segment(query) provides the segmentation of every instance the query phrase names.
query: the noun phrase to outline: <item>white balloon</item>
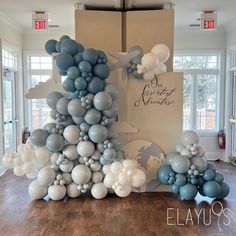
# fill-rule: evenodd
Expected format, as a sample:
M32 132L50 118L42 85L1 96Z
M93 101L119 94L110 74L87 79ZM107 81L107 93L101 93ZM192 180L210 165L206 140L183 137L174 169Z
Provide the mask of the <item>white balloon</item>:
M55 179L56 175L55 171L48 166L47 166L43 168L39 171L37 178L38 182L42 185L44 186L48 186L52 184Z
M144 172L142 170L138 169L134 172L136 173L132 176L132 186L135 187L140 187L144 185L146 181L146 176Z
M94 163L90 165L90 169L95 172L100 170L102 167L99 161L95 161Z
M138 167L137 162L137 161L129 159L127 159L123 161L123 167L126 169L132 170Z
M110 173L111 171L110 170L110 166L112 165L104 165L102 169L103 173L106 174Z
M60 166L59 167L61 171L67 173L71 172L74 166L73 162L71 161L67 162L69 163L63 164L64 163L60 164Z
M35 152L32 150L24 150L21 154L21 158L23 162L30 162L35 159Z
M26 175L31 173L35 171L35 167L33 162L27 162L23 164L22 169Z
M81 195L81 191L79 190L78 190L77 186L79 186L75 183L73 182L71 183L66 186L66 190L67 194L70 198L76 198L80 196Z
M70 184L72 181L71 174L69 173L63 173L62 176L65 182L65 184Z
M97 183L101 182L103 178L103 174L100 172L93 172L92 175L91 179L93 183Z
M35 179L37 177L37 173L39 173L35 170L31 172L26 174L26 177L30 179Z
M159 75L166 72L167 71L167 67L166 66L163 62L159 62L155 68L153 69L155 70L153 70L156 75Z
M22 161L20 153L19 155L18 153L14 159L14 166L19 166L23 165L23 161Z
M21 154L23 152L26 145L27 144L19 144L17 147L17 152Z
M80 130L78 126L76 125L71 125L67 126L64 130L63 135L66 141L70 144L78 144L80 136Z
M192 153L186 148L183 148L180 153L181 156L184 156L190 158L192 157Z
M72 160L74 160L78 158L79 156L78 152L77 151L77 146L75 145L70 145L72 144L68 145L64 148L63 153L67 158L67 159Z
M45 163L49 161L51 154L51 152L45 147L40 147L35 149L35 154L37 162L41 163Z
M151 53L152 53L158 56L159 60L164 63L167 61L170 55L170 51L168 47L166 45L162 44L158 44L156 45L151 49Z
M141 64L148 70L150 70L156 67L158 62L158 58L155 54L151 53L147 53L145 54L144 54L141 60Z
M108 188L112 188L113 185L116 181L116 179L114 175L108 173L108 175L107 173L104 179L104 185Z
M177 146L176 144L176 152L181 153L181 151L185 148L182 144L178 144Z
M77 146L77 152L78 152L80 156L85 157L87 157L92 156L95 150L95 148L94 144L90 141L81 141L83 142L79 142Z
M149 70L149 71L144 72L143 76L144 80L149 81L153 80L154 76L154 71L153 70Z
M184 132L181 137L181 143L186 146L192 144L199 144L199 136L195 131L191 130L188 130L184 131Z
M72 171L71 174L72 180L77 184L84 184L88 183L90 179L92 174L90 168L84 165L80 164L76 166L75 166Z
M48 194L50 198L50 199L55 200L55 201L60 200L64 198L66 194L66 187L63 185L52 185L50 186L49 186L48 190Z
M53 153L50 158L50 160L52 164L56 164L58 159L61 154L62 153Z
M47 197L48 189L48 188L39 184L37 180L34 180L29 186L28 191L29 195L34 199L41 199L45 197L46 195Z
M91 191L92 196L97 199L101 199L105 198L108 192L108 190L104 184L102 183L97 183L93 185Z
M123 185L130 185L131 183L131 179L129 175L128 177L128 174L124 172L123 172L119 174L118 179L120 184Z
M122 185L118 186L115 190L116 195L118 195L120 197L126 197L131 193L132 189L133 188L129 185L120 186Z
M122 172L123 167L121 163L119 162L113 162L110 167L110 171L115 174L120 172L121 170Z
M13 170L13 173L17 176L23 176L24 175L24 171L23 171L21 166L15 166Z

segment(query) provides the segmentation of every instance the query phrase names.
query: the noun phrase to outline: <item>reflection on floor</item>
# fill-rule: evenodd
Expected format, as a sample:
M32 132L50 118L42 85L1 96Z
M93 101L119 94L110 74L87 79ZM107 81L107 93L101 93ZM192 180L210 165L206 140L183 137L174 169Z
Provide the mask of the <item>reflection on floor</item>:
M0 235L8 236L16 235L20 236L33 235L86 235L90 236L95 235L126 235L131 236L146 235L150 236L155 235L224 235L226 236L235 235L236 223L236 168L228 163L216 162L217 167L224 175L231 188L231 192L227 199L221 202L224 208L223 212L220 203L215 203L213 210L211 204L215 201L198 196L195 201L179 201L174 194L168 193L141 193L143 194L132 193L129 197L122 199L112 196L102 200L95 200L89 197L84 197L56 202L46 200L32 201L28 195L27 191L30 181L23 178L16 178L11 172L7 172L4 176L0 177ZM200 215L199 219L196 214Z

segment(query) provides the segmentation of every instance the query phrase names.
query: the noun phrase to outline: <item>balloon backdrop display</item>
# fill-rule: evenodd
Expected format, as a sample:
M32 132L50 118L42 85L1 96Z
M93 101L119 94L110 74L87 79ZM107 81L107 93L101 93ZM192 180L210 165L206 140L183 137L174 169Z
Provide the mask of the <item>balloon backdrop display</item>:
M213 163L207 162L206 151L204 147L199 144L199 137L197 133L191 130L183 132L181 139L181 143L176 146L176 152L169 153L166 157L166 164L160 167L157 173L157 177L162 184L171 185L172 192L180 194L180 197L184 200L191 200L195 198L198 192L203 196L206 196L212 198L222 199L226 197L229 193L229 188L228 183L224 182L224 178L221 173L216 171L216 168Z

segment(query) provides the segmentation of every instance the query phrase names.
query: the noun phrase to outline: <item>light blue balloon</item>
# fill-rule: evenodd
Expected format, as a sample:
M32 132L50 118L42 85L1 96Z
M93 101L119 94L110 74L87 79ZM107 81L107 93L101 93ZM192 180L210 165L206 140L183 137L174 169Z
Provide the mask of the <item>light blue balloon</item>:
M81 44L76 42L75 40L71 39L66 39L62 41L61 46L61 52L64 53L62 52L68 53L73 56L80 52L81 52L85 49L84 48Z
M128 49L128 52L138 51L139 52L138 56L143 56L144 52L143 48L137 45L135 45L131 47Z
M55 61L56 59L56 64L59 69L59 70L63 71L67 71L69 67L73 66L74 64L74 58L69 54L65 52L63 53L61 53L57 55Z
M198 190L196 186L192 184L188 183L186 184L185 185L180 187L180 195L183 200L193 200L196 196L198 192Z
M87 123L92 125L96 124L100 122L101 118L102 117L101 112L94 108L93 108L89 110L88 110L85 115L84 118Z
M64 98L60 98L57 103L56 108L59 113L63 115L69 115L68 109L68 105L71 100L69 98L63 97Z
M85 122L84 122L80 124L80 128L82 132L83 131L87 133L88 133L89 129L90 129L91 125L90 125Z
M106 110L111 108L112 104L112 98L110 94L106 92L102 91L103 92L100 92L95 95L93 100L94 106L96 109L101 111Z
M230 191L230 189L227 183L223 182L222 184L221 182L221 191L219 195L218 194L217 199L223 199L228 196L228 195Z
M61 48L60 50L62 41L58 41L55 46L57 52L60 53L61 53Z
M103 51L99 50L96 51L99 53L99 59L103 60L102 61L101 63L107 63L108 60L106 55Z
M69 126L70 125L74 125L74 122L71 116L69 115L65 117L67 118L63 121L59 123L65 127Z
M174 171L181 174L187 173L190 167L190 162L188 158L184 156L178 155L174 157L171 163L171 166Z
M81 61L83 61L82 54L82 52L77 53L74 57L75 63L77 66L78 66Z
M54 123L46 123L48 124L44 125L43 129L44 129L49 133L51 134L53 129L56 128L56 124Z
M75 83L75 88L79 90L79 91L82 90L86 89L87 87L87 81L82 77L77 77L75 80L74 85Z
M68 105L68 113L73 117L80 117L84 116L84 115L86 111L86 110L82 105L80 99L74 99L70 101Z
M203 190L206 196L210 197L211 198L215 198L220 195L221 191L221 185L215 181L210 181L206 182L203 186Z
M98 143L97 146L97 150L102 153L104 152L105 148L104 149L104 144L102 143Z
M66 76L67 74L67 72L63 70L61 70L59 69L58 71L61 76Z
M116 158L117 153L116 152L114 149L105 149L103 153L103 157L108 160L115 160Z
M75 80L71 79L68 78L64 80L62 86L63 87L65 91L72 92L74 92L76 90L74 82L74 81Z
M108 160L103 157L105 156L102 155L99 160L102 165L108 165L112 163L112 160Z
M79 67L73 66L71 67L69 67L67 71L67 78L75 80L76 78L80 76L80 72L78 68Z
M210 170L212 169L208 169L204 171L203 174L203 179L207 181L213 180L215 178L215 174L214 171Z
M114 118L118 116L118 108L116 104L113 104L111 108L103 111L103 113L106 117L110 118Z
M99 92L104 90L105 84L104 80L99 79L98 77L93 77L91 81L89 83L87 89L90 93L95 94Z
M78 64L80 65L78 66L80 71L83 72L87 72L88 73L92 71L92 67L90 63L86 61L82 61Z
M51 55L52 53L56 53L57 51L56 46L57 40L51 39L47 41L45 45L45 49L47 53Z
M219 183L221 184L224 180L224 177L221 173L217 172L216 171L214 180Z
M98 51L96 49L90 48L88 48L84 50L82 56L83 60L84 60L92 64L93 65L95 65L97 62L99 55Z
M38 147L44 146L46 145L46 141L49 135L48 131L41 129L37 129L35 130L31 133L30 140L32 144Z
M164 184L169 185L169 181L168 183L170 177L175 175L175 174L170 165L162 165L157 172L157 177L161 184Z
M176 158L176 156L180 154L176 152L172 152L168 154L167 153L166 159L166 163L171 165L172 162L175 156Z
M73 120L75 124L79 125L83 123L84 121L84 117L72 117L72 121Z
M58 152L62 151L65 145L65 142L62 136L58 134L52 134L50 135L49 135L46 141L46 146L48 149L49 150L53 152Z
M186 176L183 174L177 174L175 175L176 181L175 179L174 185L178 186L182 186L186 184L187 180Z
M91 140L95 143L100 143L106 140L108 136L108 132L107 128L101 125L95 124L97 125L92 125L89 130L89 136Z
M56 116L58 112L57 111L56 109L52 109L50 112L50 117L54 120L58 119L57 118Z
M110 74L110 70L108 66L105 64L98 64L94 66L93 69L93 74L98 77L104 80L107 78L108 78L109 74Z
M46 100L48 106L53 109L56 109L56 107L58 100L62 98L63 96L60 92L56 91L52 91L54 92L51 92L47 95Z
M207 168L213 170L211 171L216 172L216 167L213 163L209 162L208 161Z
M172 192L177 194L178 192L179 194L179 186L175 185L173 185L172 184L171 189Z

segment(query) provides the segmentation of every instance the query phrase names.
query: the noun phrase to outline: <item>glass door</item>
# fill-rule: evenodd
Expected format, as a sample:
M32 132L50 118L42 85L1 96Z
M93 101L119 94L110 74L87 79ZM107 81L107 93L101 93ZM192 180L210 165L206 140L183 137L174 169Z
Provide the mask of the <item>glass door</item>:
M3 73L3 105L4 135L4 152L7 152L16 151L16 133L18 119L17 121L16 116L15 102L16 104L15 95L15 72L13 72L9 70L4 70Z

